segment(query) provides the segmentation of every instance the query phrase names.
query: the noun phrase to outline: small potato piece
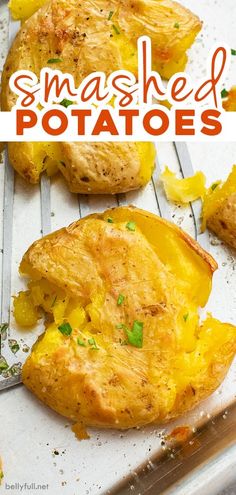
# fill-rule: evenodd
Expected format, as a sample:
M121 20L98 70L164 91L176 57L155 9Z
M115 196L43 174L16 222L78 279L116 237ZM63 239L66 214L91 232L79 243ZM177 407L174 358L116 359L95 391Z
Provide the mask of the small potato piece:
M177 202L185 204L194 201L199 198L203 197L205 193L205 184L206 180L204 174L201 172L196 172L193 176L185 178L179 179L176 177L175 173L172 172L166 167L160 178L163 183L165 191L167 197L170 201Z
M236 193L234 193L225 200L222 205L208 220L207 224L208 228L212 230L221 239L230 246L236 249Z
M220 322L209 315L203 323L199 322L198 307L205 305L210 294L212 275L217 266L214 260L190 237L174 225L150 213L131 207L122 207L89 216L34 243L24 255L20 268L22 273L34 276L33 287L45 280L44 288L47 294L56 288L64 294L55 304L54 309L63 302L63 311L57 314L57 321L52 322L34 346L23 368L23 382L37 397L61 414L81 424L117 428L126 428L166 421L183 413L213 392L223 380L236 351L236 330L234 326ZM51 309L45 312L52 317Z
M231 247L236 248L236 164L226 181L224 183L218 182L214 183L208 190L205 197L203 205L203 230L206 226L211 230L221 239Z
M30 291L26 292L21 291L23 292L19 292L18 296L14 298L13 307L14 305L14 315L17 322L20 326L25 327L30 327L36 324L39 317L38 313L36 309L32 304L32 303L31 297L29 292Z

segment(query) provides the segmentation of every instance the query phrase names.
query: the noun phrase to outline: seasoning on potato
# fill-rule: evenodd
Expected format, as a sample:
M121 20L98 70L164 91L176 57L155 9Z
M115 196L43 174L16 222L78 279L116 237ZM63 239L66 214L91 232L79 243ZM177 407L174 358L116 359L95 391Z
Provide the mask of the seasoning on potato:
M132 207L120 207L84 218L34 243L25 254L20 265L20 272L29 277L28 288L26 296L36 311L44 309L47 320L46 330L36 343L23 368L23 382L36 396L53 409L81 425L117 428L128 428L153 423L164 422L182 414L214 391L222 381L236 352L236 330L234 326L220 322L210 315L201 323L197 308L205 306L211 292L212 276L217 267L216 261L190 237L176 226L148 212ZM22 301L22 296L14 300L19 314Z
M218 181L212 184L206 193L203 205L203 230L206 226L211 230L221 239L231 247L236 248L236 165L234 165L233 169L225 182Z
M74 75L76 88L88 74L97 70L102 71L107 75L116 70L125 69L137 74L137 39L142 35L147 34L152 40L154 67L164 78L168 78L176 72L184 70L187 60L186 51L192 44L201 27L200 19L181 5L171 0L138 0L124 2L120 0L96 0L92 3L86 0L78 4L78 0L51 0L37 10L42 1L11 0L10 7L15 18L25 19L35 10L34 14L24 22L11 48L3 70L1 104L3 110L11 110L15 103L16 97L9 87L9 78L16 70L27 69L33 71L39 76L41 70L45 65ZM41 174L45 169L50 174L59 170L65 178L71 191L77 193L118 193L136 189L146 184L150 179L153 171L155 159L155 149L152 143L8 143L10 161L19 174L32 183L38 183Z

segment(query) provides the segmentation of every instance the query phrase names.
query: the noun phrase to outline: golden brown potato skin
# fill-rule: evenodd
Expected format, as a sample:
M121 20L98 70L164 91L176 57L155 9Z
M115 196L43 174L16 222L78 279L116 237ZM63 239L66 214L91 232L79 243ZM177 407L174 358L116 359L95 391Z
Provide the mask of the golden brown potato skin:
M61 414L83 424L117 428L126 428L164 421L183 413L211 393L222 381L236 350L236 330L232 325L222 324L210 317L201 325L198 320L197 307L206 303L211 289L211 278L217 264L197 243L175 226L147 212L130 207L123 207L87 217L34 243L26 253L21 264L21 271L37 278L43 277L77 300L84 308L93 307L87 327L74 328L70 337L63 336L55 325L51 325L43 336L35 345L23 369L23 383L44 402ZM123 345L124 331L116 325L124 322L130 328L134 319L143 322L143 347L139 348L129 345ZM78 335L95 337L99 350L95 351L77 344ZM126 227L129 220L136 223L136 231L131 231ZM126 297L122 305L117 305L117 298L121 292ZM93 303L99 295L100 303Z
M235 164L225 182L221 181L216 181L206 192L203 203L202 216L202 229L205 230L206 226L210 229L224 241L229 245L235 248L236 246L236 166Z
M230 246L236 249L236 193L234 193L225 200L221 206L207 221L207 225L216 235Z
M144 185L150 179L154 166L155 153L152 143L114 143L110 142L102 143L85 143L61 143L61 149L63 158L58 166L67 181L70 191L76 193L85 193L90 194L94 192L99 195L108 192L111 194L125 192L136 189ZM146 152L146 159L147 167L142 164L142 160L139 151L142 146Z
M99 70L109 75L112 71L123 68L137 73L137 56L136 41L139 36L146 34L152 38L153 44L154 67L159 70L164 77L168 77L177 71L184 69L187 60L186 51L192 44L201 27L199 19L188 10L171 0L112 0L108 3L104 0L97 0L93 2L86 0L80 3L76 0L52 0L48 2L24 23L13 44L6 61L2 78L2 110L11 110L17 97L9 90L8 82L12 73L21 69L33 70L38 76L44 65L73 74L76 86L91 72ZM85 192L92 193L117 193L139 188L150 180L154 165L154 149L152 144L140 150L136 143L108 144L105 151L105 145L101 143L83 146L79 143L68 143L61 148L58 144L58 166L67 181L71 191L81 193ZM40 175L45 168L46 153L39 157L34 148L23 144L14 143L9 145L9 158L15 169L27 180L33 183L38 182ZM88 177L87 169L91 170L91 185L85 184L81 177ZM61 59L60 63L48 64L49 59ZM104 169L105 173L98 177L97 169ZM145 162L141 154L146 154ZM110 12L114 13L109 20ZM101 157L101 163L97 162ZM116 158L114 163L114 153Z

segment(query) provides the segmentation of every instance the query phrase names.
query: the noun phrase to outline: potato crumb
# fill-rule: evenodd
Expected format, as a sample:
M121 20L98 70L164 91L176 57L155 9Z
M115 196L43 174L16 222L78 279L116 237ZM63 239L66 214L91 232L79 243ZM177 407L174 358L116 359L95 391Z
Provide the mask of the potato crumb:
M72 431L74 432L77 439L81 440L85 440L90 438L90 436L87 432L83 424L81 423L75 423L71 428Z

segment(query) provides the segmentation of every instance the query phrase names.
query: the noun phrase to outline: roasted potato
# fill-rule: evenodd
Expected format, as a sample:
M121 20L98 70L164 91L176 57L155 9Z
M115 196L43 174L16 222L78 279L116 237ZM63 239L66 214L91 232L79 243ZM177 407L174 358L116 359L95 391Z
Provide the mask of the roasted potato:
M219 181L214 183L208 190L206 194L203 206L203 230L206 226L211 230L221 239L234 248L236 248L236 165L234 165L231 173L225 183Z
M42 172L46 170L49 176L55 174L59 169L64 176L71 192L92 194L109 193L113 194L136 189L146 184L150 179L154 168L155 156L155 146L151 143L111 143L93 143L89 142L81 143L25 143L9 143L8 146L10 160L14 168L26 179L32 183L37 183Z
M97 0L92 3L87 0L81 3L75 0L50 0L24 23L13 44L6 61L2 81L2 110L11 110L17 97L11 92L8 84L11 74L20 69L29 69L39 75L41 68L48 65L74 75L76 85L79 85L85 76L99 69L109 75L112 71L123 68L137 73L137 52L136 43L139 36L146 34L152 38L154 67L165 77L170 77L173 73L184 69L187 59L186 50L190 47L201 27L199 19L188 10L171 0L140 0L130 1L112 0L108 3L104 0ZM40 143L9 143L9 158L15 169L24 177L32 183L38 182L41 172L46 169L57 166L65 177L71 191L82 193L116 193L138 188L148 182L153 171L155 151L152 143L106 143L94 143L84 144L78 143L54 144L51 150L50 143L45 147ZM25 18L31 13L32 2L12 0L10 5L15 17ZM60 60L50 65L50 60ZM39 6L36 2L35 9Z
M126 428L166 421L181 414L209 395L219 386L225 375L236 351L236 328L229 324L221 323L209 315L203 323L199 322L198 308L205 305L211 291L212 275L218 265L194 240L176 226L150 213L131 207L120 207L98 214L91 215L34 243L25 254L20 266L20 272L29 277L28 290L14 299L15 314L23 314L24 297L38 313L43 309L47 316L46 330L36 343L23 368L23 383L41 400L59 413L79 423L114 428ZM27 326L29 316L24 312Z

